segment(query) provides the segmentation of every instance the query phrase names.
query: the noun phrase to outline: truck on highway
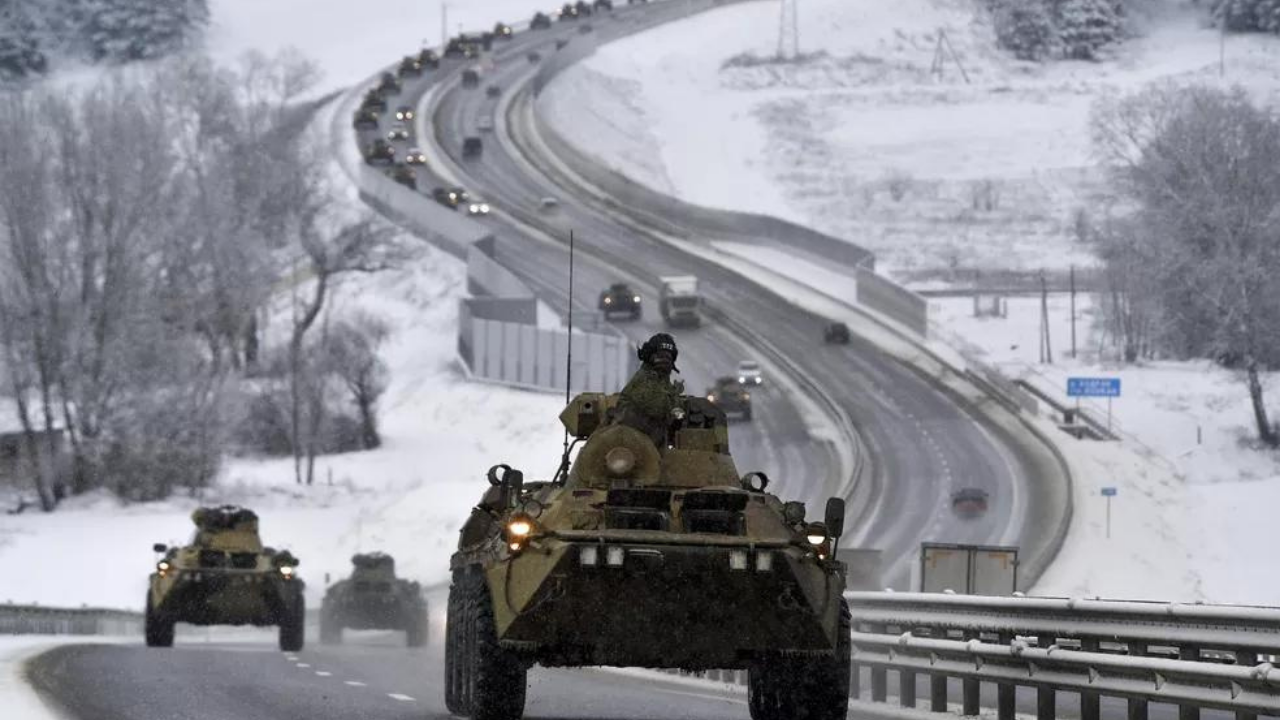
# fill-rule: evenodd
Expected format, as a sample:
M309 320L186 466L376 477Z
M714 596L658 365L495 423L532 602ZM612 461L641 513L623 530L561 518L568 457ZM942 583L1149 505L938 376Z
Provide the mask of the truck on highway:
M683 326L696 327L700 325L702 300L698 287L698 279L694 276L667 276L659 278L661 285L659 305L661 315L668 326Z

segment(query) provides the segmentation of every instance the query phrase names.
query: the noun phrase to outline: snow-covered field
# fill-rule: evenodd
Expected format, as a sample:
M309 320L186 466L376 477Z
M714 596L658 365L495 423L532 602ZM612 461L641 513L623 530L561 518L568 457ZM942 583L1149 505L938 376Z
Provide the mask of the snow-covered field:
M536 474L553 472L558 462L560 401L554 396L466 383L455 355L457 304L466 291L464 264L409 237L402 240L421 247L421 254L402 269L376 276L356 276L340 287L331 311L335 319L355 309L375 313L390 325L392 336L382 352L391 374L391 385L382 403L382 449L318 458L314 487L294 484L292 459L232 459L218 484L202 496L126 507L104 494L73 499L49 516L36 512L0 517L0 601L33 602L50 605L141 609L147 573L153 568L151 543L186 541L193 530L188 514L200 504L241 503L259 512L264 542L297 554L314 603L322 593L326 574L336 580L350 572L349 556L358 551L384 550L396 555L400 573L430 583L448 579L448 559L462 521L487 485L484 475L489 466L503 461ZM333 104L314 121L317 129L329 129ZM357 207L354 189L347 185L338 201ZM337 184L346 178L333 161L330 174Z
M960 268L1062 268L1094 262L1088 248L1075 240L1077 208L1106 206L1107 195L1090 157L1089 112L1096 98L1161 79L1218 82L1219 36L1185 0L1146 0L1135 13L1131 29L1140 36L1114 49L1106 62L1023 63L995 50L990 22L974 0L809 0L798 7L801 51L820 54L799 63L724 67L729 60L747 53L761 58L776 52L778 3L760 2L721 9L611 44L552 84L541 104L552 120L586 148L637 179L707 206L765 212L792 219L876 250L880 266L905 280L928 280ZM1265 36L1231 36L1226 45L1225 82L1245 84L1272 101L1280 88L1280 39ZM940 73L930 71L943 33L959 62L947 54Z

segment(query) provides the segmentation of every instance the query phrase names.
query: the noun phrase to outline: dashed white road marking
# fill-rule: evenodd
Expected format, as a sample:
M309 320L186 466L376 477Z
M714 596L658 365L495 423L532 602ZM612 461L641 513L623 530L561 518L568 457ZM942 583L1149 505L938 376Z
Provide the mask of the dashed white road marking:
M297 662L299 658L296 656L290 655L286 655L285 657L287 661L292 662Z
M356 687L365 687L366 685L365 683L358 681L348 680L344 682L346 685Z
M417 702L414 698L403 694L395 693L388 693L388 696L396 700L404 702Z
M310 664L306 663L297 663L296 667L301 668L311 668Z
M314 673L318 676L323 677L328 677L332 675L332 673L327 671L317 671Z

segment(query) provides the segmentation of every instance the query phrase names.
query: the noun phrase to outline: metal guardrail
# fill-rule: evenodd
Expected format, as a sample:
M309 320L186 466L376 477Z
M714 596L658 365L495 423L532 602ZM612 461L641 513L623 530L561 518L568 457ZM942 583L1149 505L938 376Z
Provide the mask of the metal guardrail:
M918 681L927 679L930 710L948 712L948 678L960 678L962 714L979 715L981 683L996 683L999 720L1012 720L1019 686L1036 689L1036 715L1039 720L1052 720L1056 715L1058 691L1078 693L1082 720L1098 720L1103 696L1127 700L1129 719L1146 719L1151 703L1176 704L1181 720L1196 720L1203 709L1233 712L1241 719L1280 714L1280 672L1271 663L1280 652L1280 608L1017 597L986 597L909 593L846 593L852 612L853 677L851 696L861 697L863 674L869 675L871 702L884 704L888 698L888 672L897 674L899 705L916 707Z
M93 608L61 608L33 605L0 604L0 635L142 635L143 617L141 613L117 610Z

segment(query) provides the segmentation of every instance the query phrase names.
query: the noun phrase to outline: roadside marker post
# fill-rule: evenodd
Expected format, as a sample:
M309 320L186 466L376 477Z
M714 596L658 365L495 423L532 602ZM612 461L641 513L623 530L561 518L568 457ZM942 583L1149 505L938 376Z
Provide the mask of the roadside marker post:
M1106 498L1106 538L1110 540L1111 534L1111 502L1113 497L1117 496L1118 492L1117 487L1103 487L1101 490L1101 495Z

